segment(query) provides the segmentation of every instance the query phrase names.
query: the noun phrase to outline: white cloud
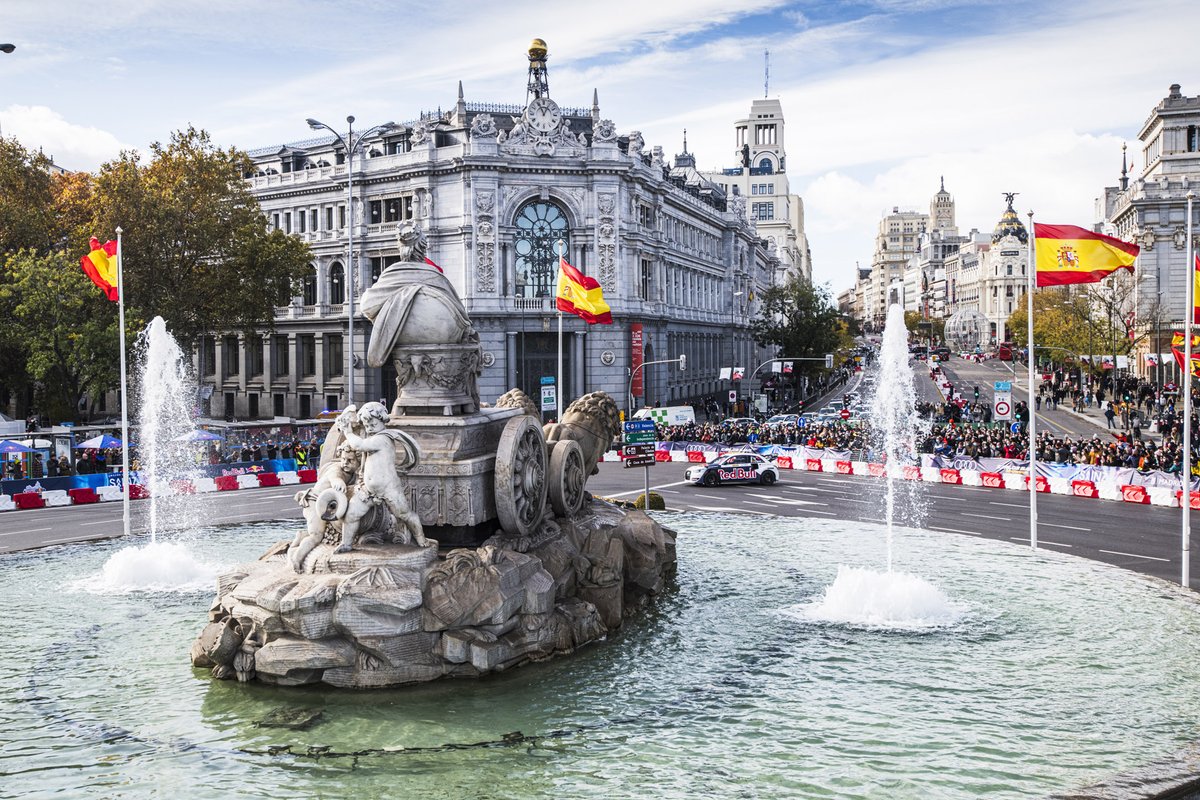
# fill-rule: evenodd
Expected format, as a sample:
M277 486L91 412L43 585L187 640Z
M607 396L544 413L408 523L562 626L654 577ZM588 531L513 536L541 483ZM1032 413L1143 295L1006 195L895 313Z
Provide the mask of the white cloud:
M13 136L28 149L40 150L53 159L56 164L70 170L95 170L102 163L115 157L124 147L112 133L93 126L74 124L46 106L33 106L11 105L0 114L0 125L5 136Z

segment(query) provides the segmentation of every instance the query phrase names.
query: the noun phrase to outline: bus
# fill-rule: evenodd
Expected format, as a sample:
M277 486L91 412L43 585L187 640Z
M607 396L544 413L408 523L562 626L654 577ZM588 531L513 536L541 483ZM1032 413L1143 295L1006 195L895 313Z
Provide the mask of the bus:
M1012 342L1002 342L998 345L997 352L997 358L1002 361L1012 361L1015 348L1015 344Z

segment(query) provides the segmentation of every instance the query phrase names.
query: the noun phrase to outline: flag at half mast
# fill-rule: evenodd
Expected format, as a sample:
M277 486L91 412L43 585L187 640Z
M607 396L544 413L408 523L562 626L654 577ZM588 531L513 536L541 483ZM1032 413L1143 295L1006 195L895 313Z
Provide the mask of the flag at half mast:
M1137 245L1074 225L1054 225L1035 223L1035 265L1036 283L1037 287L1098 282L1118 269L1127 269L1132 272L1140 249Z
M556 306L558 310L574 314L580 317L590 324L612 324L611 309L604 300L600 284L593 278L584 275L564 259L560 257L560 268L558 278L556 296Z

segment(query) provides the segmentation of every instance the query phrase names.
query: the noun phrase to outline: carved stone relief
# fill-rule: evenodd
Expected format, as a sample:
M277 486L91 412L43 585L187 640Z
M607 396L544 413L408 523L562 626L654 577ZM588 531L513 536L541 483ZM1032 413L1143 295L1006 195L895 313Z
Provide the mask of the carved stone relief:
M492 216L494 211L495 195L494 190L478 190L475 195L475 201L477 221L475 240L477 276L476 281L478 289L482 292L492 292L496 291L495 240L495 227Z
M493 117L490 114L482 113L473 118L470 130L472 137L485 138L496 137L498 130Z
M595 142L607 143L616 141L617 135L614 124L610 119L602 119L593 127L593 137Z

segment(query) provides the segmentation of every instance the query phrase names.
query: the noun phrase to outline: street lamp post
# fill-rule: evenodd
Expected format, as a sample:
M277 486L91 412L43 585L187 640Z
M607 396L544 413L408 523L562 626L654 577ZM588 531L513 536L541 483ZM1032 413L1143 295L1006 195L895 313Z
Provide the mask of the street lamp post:
M305 120L312 130L325 129L334 135L346 151L347 177L347 283L346 287L348 319L346 381L347 406L354 403L355 387L354 375L355 363L354 328L356 278L354 258L353 232L355 223L353 200L353 161L354 153L361 145L365 137L383 129L394 127L394 122L389 122L375 126L359 134L356 139L353 133L354 116L350 115L346 118L349 128L346 138L328 125L312 118Z

